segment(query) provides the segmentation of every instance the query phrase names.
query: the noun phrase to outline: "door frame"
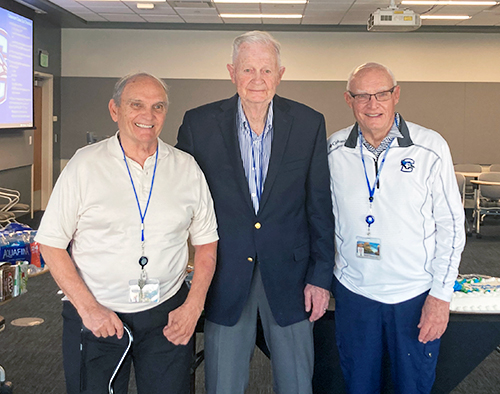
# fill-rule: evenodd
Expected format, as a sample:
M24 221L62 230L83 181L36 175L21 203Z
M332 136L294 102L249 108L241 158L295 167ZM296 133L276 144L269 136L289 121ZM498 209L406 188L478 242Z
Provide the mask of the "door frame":
M34 72L36 84L42 88L42 127L41 138L42 142L41 177L41 209L45 210L53 188L53 124L54 120L53 111L53 75L36 71ZM32 202L31 206L33 207L34 200L33 181L32 183Z

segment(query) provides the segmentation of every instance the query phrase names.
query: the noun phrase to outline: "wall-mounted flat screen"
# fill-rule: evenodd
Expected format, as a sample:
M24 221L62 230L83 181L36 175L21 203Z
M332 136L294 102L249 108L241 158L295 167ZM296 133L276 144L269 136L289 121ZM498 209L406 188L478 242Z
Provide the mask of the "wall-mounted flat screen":
M0 129L33 128L33 21L25 17L0 7Z

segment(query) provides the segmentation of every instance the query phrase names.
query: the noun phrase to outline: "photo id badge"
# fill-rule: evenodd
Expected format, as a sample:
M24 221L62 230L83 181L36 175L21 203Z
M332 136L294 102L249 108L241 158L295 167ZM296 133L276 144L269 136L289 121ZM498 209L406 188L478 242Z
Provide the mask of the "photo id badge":
M160 298L160 283L158 279L147 279L142 283L138 283L142 280L129 280L129 302L135 303L140 302L146 303L153 302L158 303Z
M380 239L376 238L366 237L356 237L356 253L357 257L363 258L376 259L380 259L380 249L381 243Z

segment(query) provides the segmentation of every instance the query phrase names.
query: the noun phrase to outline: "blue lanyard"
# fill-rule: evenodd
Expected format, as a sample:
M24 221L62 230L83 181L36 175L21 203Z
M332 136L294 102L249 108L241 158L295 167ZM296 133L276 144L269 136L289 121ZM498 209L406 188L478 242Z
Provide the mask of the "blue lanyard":
M373 202L376 185L378 184L380 176L389 150L394 140L394 138L391 139L389 144L384 154L380 167L379 167L373 187L371 187L369 179L367 173L365 161L363 153L363 138L362 133L363 132L359 131L359 140L361 156L362 161L366 180L369 193L369 200L371 204Z
M156 151L155 164L149 194L146 206L143 215L142 211L136 190L132 176L127 162L126 156L120 140L120 145L123 155L126 166L129 176L133 189L137 204L141 220L141 241L144 245L145 238L144 235L144 220L146 216L149 205L154 183L157 165L158 158L159 144L157 147Z
M252 160L253 168L255 169L254 174L255 178L256 192L258 201L260 202L262 191L262 184L263 168L262 170L263 164L262 162L263 158L263 135L260 143L259 158L259 177L257 176L257 172L256 165L253 139L251 140L252 148Z

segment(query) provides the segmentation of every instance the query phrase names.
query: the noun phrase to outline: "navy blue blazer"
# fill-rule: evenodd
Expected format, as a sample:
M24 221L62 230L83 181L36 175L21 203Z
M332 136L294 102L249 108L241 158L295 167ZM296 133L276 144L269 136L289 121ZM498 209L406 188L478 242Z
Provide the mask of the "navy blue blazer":
M308 283L327 289L331 286L334 262L334 229L327 154L325 122L323 115L304 105L278 96L274 96L274 133L268 170L257 216L254 211L242 162L237 133L237 94L231 98L199 107L188 111L179 130L177 147L193 155L205 174L214 202L218 225L219 239L216 271L208 293L205 308L207 319L221 325L232 326L238 321L248 297L256 256L259 262L263 284L275 321L281 326L286 326L308 318L304 305L304 286Z

